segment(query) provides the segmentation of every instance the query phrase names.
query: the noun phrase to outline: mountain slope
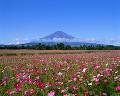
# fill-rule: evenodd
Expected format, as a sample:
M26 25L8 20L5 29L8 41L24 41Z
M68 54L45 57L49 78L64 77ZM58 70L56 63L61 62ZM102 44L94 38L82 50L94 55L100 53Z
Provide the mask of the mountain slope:
M55 38L60 38L69 39L73 39L75 38L67 34L62 31L57 31L43 38L40 39L49 39L53 40Z

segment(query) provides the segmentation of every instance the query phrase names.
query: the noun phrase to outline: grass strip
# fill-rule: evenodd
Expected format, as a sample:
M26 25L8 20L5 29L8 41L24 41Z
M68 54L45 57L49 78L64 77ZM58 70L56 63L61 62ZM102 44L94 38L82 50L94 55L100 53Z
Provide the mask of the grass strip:
M44 54L74 54L87 53L91 53L104 52L110 52L112 51L107 51L103 50L105 51L89 51L75 52L47 52L33 53L0 53L0 56L11 56L24 55L31 55Z

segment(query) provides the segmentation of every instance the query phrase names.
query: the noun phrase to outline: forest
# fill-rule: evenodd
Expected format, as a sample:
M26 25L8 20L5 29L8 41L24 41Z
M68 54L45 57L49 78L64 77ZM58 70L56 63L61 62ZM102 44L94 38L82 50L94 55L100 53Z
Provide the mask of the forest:
M88 46L85 45L81 46L83 45L77 46L64 45L63 43L58 43L55 45L47 45L39 43L38 45L34 45L30 46L31 45L26 45L22 44L21 46L0 46L0 49L26 49L41 50L120 50L120 47L119 46L107 45L106 46L102 45L92 46L94 45Z

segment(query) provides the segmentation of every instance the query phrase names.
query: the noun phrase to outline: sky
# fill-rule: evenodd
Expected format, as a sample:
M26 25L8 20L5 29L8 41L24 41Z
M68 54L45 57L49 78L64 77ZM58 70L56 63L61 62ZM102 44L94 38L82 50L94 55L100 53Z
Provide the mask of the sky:
M0 0L0 44L17 44L22 43L29 42L34 39L42 38L56 31L63 31L68 34L80 40L80 41L84 41L97 43L110 44L120 46L120 0Z

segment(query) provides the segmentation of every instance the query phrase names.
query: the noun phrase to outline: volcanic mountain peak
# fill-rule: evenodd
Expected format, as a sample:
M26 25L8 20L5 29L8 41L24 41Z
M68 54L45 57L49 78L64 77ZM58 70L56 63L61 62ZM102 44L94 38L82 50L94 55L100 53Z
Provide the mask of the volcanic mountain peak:
M48 39L61 38L69 39L73 39L75 38L67 34L62 31L57 31L41 39Z

